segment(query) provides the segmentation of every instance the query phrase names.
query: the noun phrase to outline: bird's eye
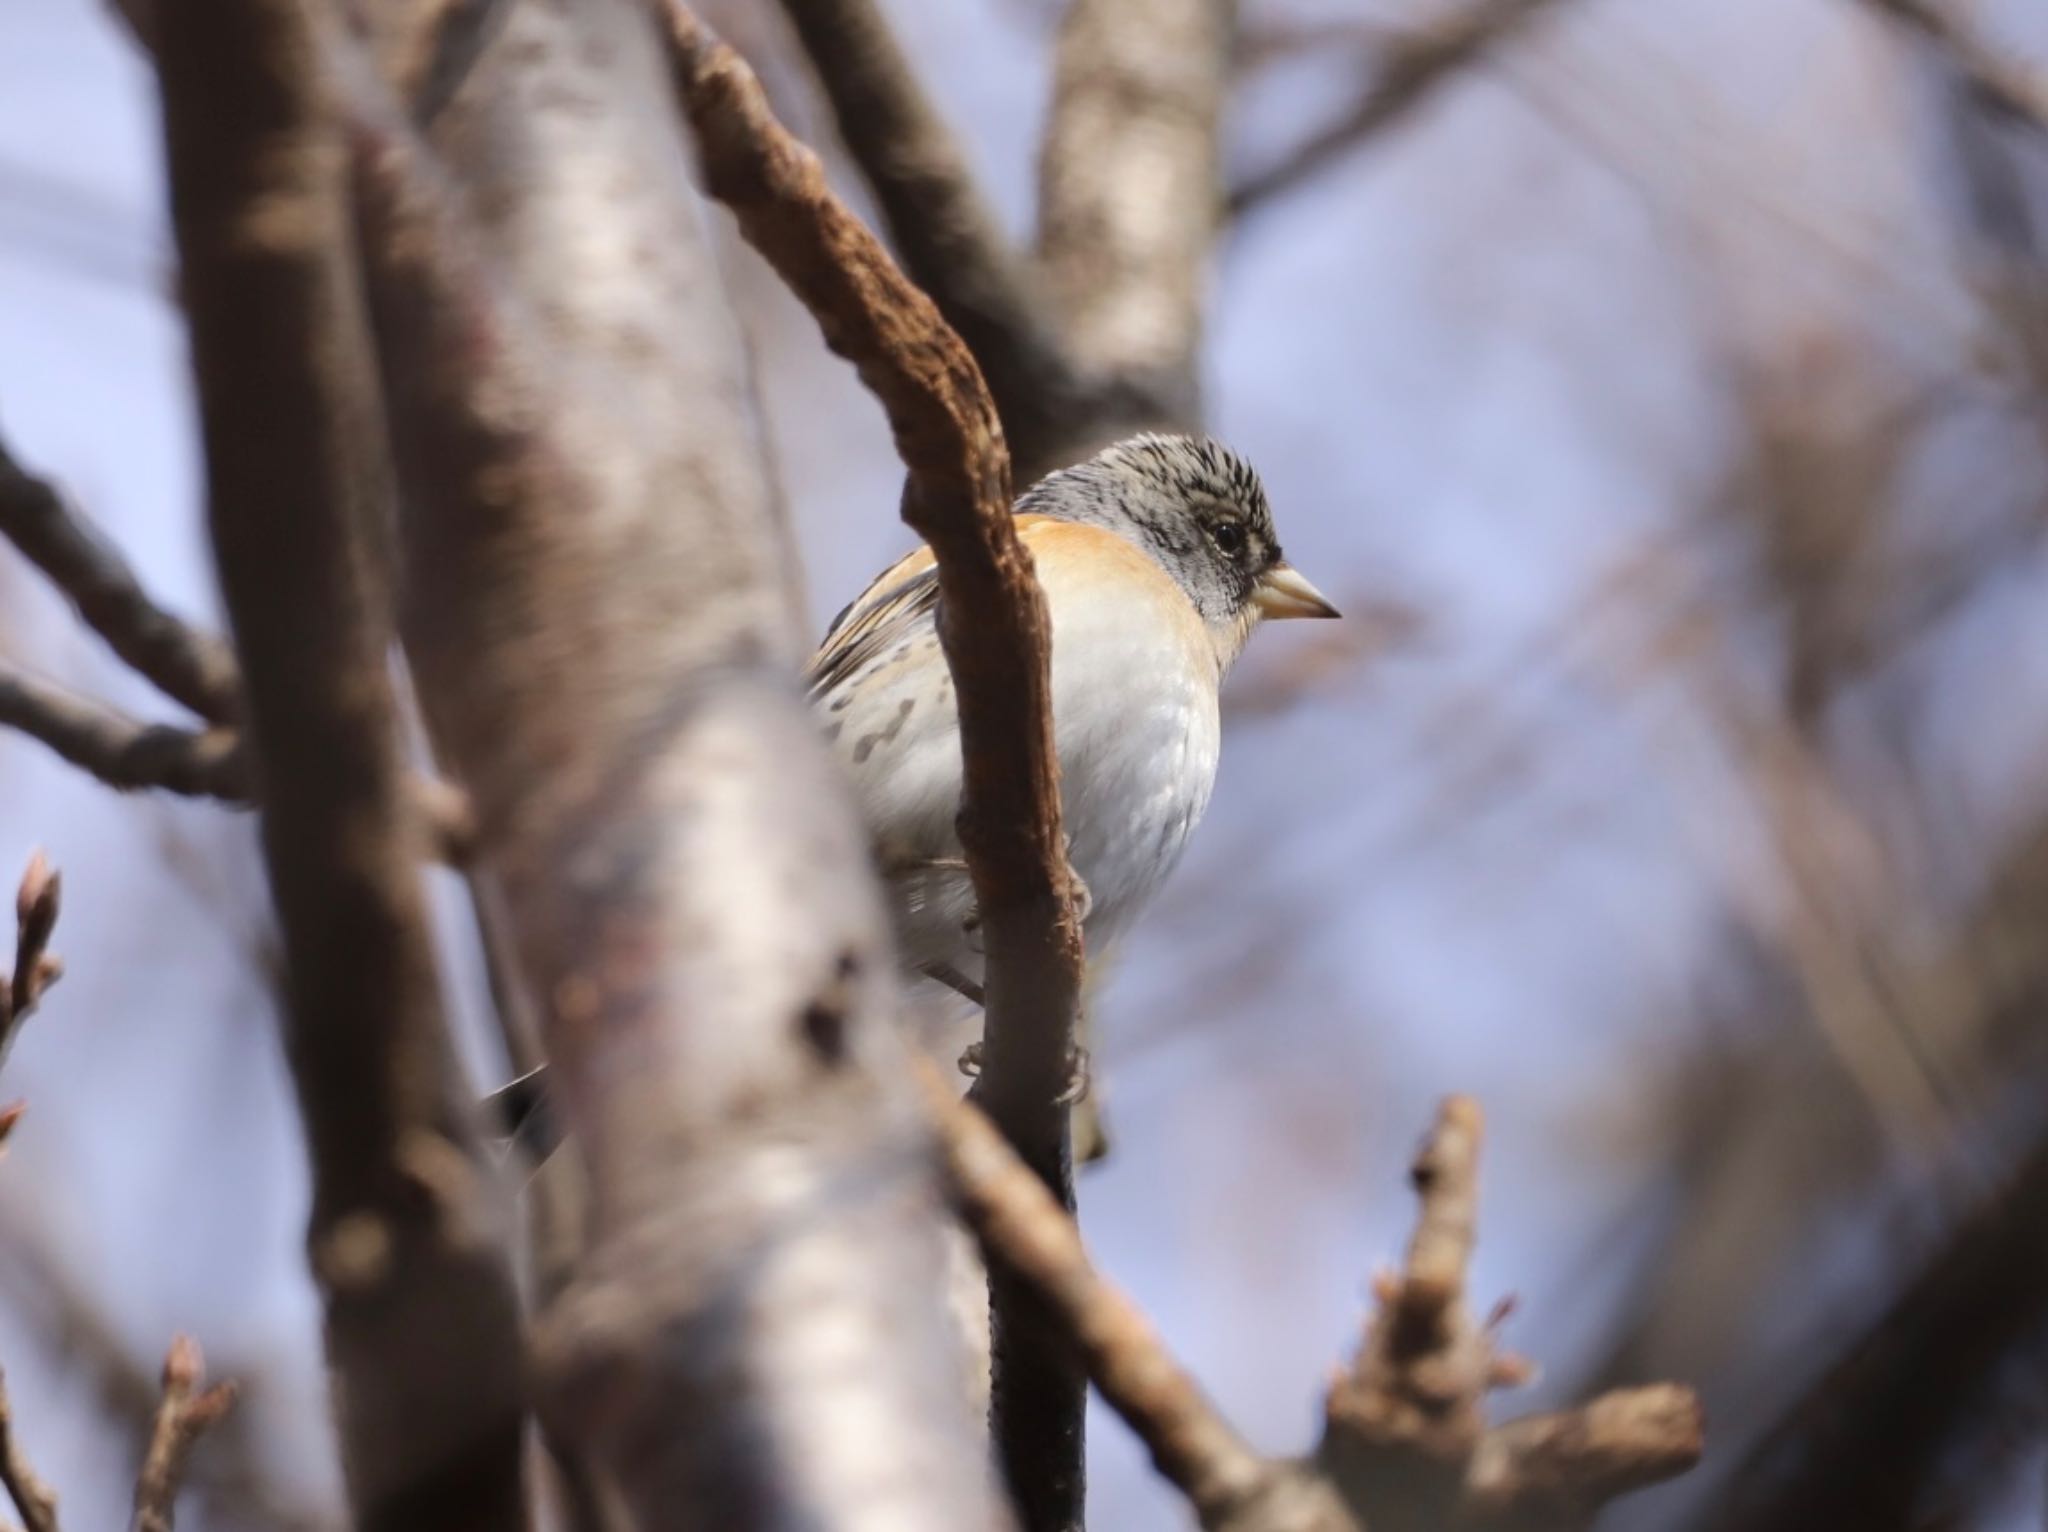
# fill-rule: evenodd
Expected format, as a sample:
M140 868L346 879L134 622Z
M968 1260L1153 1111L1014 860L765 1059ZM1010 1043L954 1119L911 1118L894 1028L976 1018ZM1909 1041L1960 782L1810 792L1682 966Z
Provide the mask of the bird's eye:
M1218 548L1227 556L1235 556L1245 547L1245 533L1241 524L1234 521L1224 521L1215 525L1211 534Z

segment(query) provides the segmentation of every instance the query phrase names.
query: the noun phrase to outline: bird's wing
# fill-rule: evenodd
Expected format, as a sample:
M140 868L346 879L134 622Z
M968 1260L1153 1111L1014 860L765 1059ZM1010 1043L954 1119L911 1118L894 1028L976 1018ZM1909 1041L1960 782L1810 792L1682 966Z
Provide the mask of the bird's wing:
M804 675L810 700L817 702L930 621L937 608L939 592L935 559L928 545L921 545L879 576L835 617ZM1018 534L1028 546L1049 528L1066 524L1044 514L1026 514L1015 517Z
M935 561L928 547L921 546L880 576L834 619L804 675L809 697L815 703L848 681L931 618L936 611L939 591Z

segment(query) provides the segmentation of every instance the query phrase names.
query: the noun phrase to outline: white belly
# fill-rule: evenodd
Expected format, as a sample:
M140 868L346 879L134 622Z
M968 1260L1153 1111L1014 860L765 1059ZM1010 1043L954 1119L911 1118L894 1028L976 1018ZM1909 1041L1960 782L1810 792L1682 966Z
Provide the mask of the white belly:
M1190 670L1185 648L1140 610L1089 603L1086 625L1056 615L1052 666L1056 746L1061 765L1063 810L1072 863L1092 896L1088 930L1090 951L1099 951L1124 930L1172 870L1209 802L1218 762L1220 734L1214 683Z
M1054 724L1070 859L1090 892L1087 940L1093 954L1121 934L1173 868L1209 801L1218 761L1220 732L1214 680L1190 664L1185 638L1144 603L1068 599L1055 578L1046 583L1053 624L1052 675ZM961 781L955 700L936 655L936 635L927 622L903 652L860 679L857 701L827 716L836 747L853 775L867 822L891 874L902 955L911 967L940 962L979 983L982 968L972 895L955 832Z

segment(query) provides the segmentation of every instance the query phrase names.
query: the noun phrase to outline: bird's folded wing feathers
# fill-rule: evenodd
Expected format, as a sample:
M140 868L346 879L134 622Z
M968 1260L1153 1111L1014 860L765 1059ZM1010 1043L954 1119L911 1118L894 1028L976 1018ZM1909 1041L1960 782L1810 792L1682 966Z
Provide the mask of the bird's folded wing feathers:
M921 545L879 576L835 617L804 675L808 694L813 703L822 699L930 620L937 609L939 593L935 558L928 546ZM1064 524L1042 513L1016 516L1017 533L1028 547L1050 527Z
M928 547L920 547L880 576L836 617L804 674L809 698L815 703L849 681L936 612L939 593L936 564Z

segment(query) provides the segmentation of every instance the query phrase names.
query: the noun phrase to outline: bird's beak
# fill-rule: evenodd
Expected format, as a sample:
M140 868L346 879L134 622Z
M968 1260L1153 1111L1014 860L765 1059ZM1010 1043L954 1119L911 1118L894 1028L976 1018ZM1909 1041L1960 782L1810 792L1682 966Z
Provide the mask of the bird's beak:
M1282 562L1274 565L1261 576L1253 590L1251 603L1260 618L1267 620L1298 618L1335 618L1341 615L1315 586L1289 564Z

